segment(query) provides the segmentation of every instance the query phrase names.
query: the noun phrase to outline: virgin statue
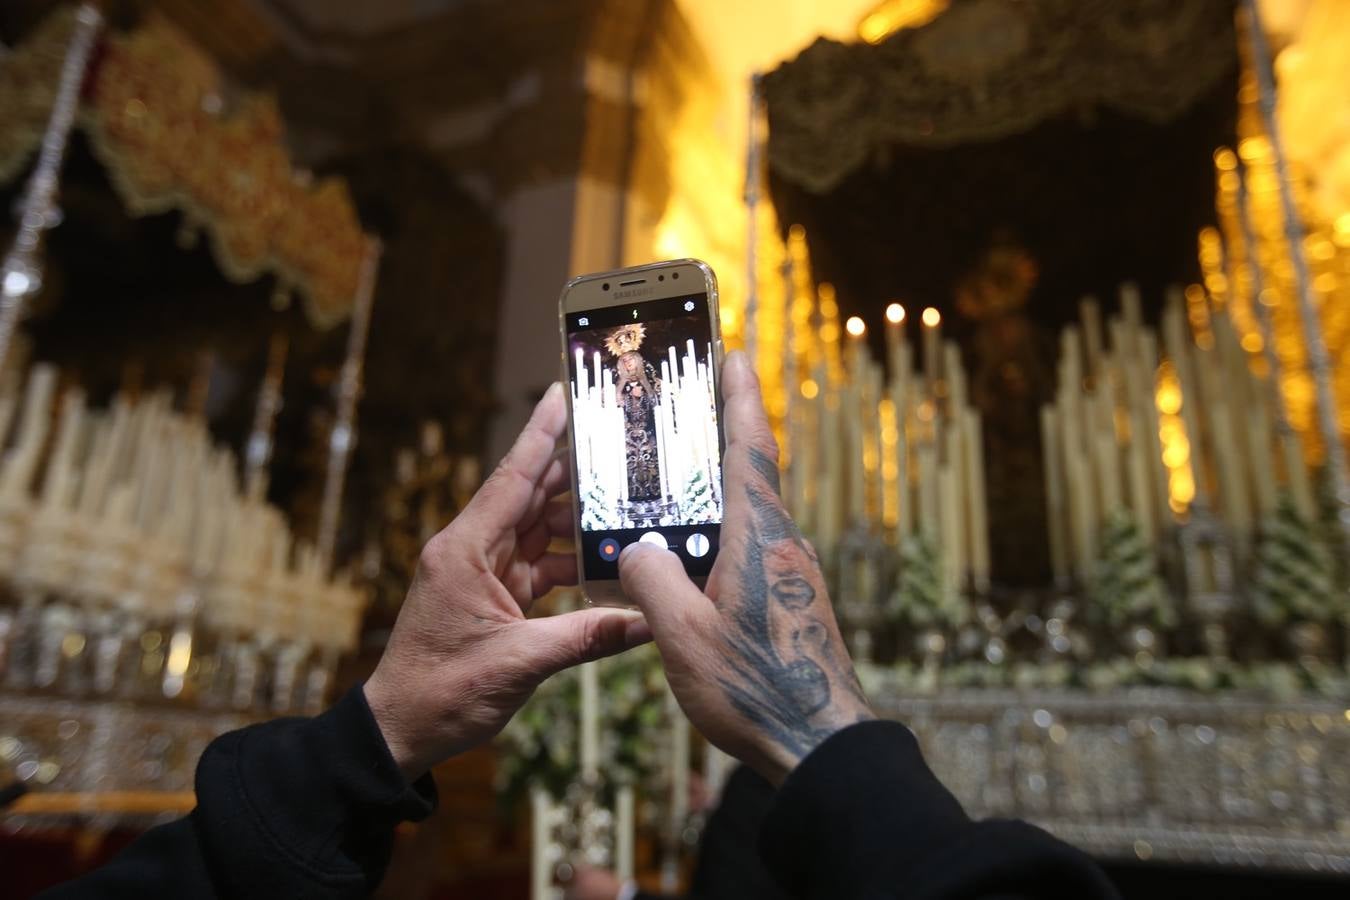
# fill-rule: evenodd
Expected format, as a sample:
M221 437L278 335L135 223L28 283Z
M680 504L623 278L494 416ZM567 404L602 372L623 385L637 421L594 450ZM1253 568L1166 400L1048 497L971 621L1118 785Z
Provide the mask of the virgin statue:
M645 336L645 327L639 323L616 328L605 340L606 347L616 358L616 399L624 412L626 456L629 501L661 501L660 468L654 410L660 398L662 385L653 365L638 352Z

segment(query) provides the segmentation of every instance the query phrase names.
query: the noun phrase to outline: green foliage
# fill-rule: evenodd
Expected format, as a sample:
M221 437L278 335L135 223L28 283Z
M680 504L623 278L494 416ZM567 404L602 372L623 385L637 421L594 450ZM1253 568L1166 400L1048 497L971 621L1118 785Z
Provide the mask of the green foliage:
M1089 612L1094 619L1111 628L1119 628L1132 623L1150 622L1160 627L1172 627L1176 618L1169 595L1159 575L1156 555L1144 540L1137 523L1131 514L1121 509L1110 512L1102 529L1098 559L1088 586Z
M1340 591L1336 588L1335 563L1323 529L1301 517L1288 496L1282 496L1275 511L1262 526L1255 554L1252 593L1252 608L1257 618L1266 625L1278 625L1291 621L1327 622L1336 617L1343 604Z
M665 723L665 677L654 645L647 645L598 662L601 717L600 770L607 795L618 785L650 785L662 775L661 742L653 737ZM580 671L575 668L562 671L544 682L498 737L497 791L505 804L512 805L536 783L558 799L580 775Z
M942 573L942 558L934 543L925 535L917 534L905 537L900 546L900 565L896 585L890 599L889 612L895 621L912 628L957 628L969 618L969 604L959 592L949 589Z

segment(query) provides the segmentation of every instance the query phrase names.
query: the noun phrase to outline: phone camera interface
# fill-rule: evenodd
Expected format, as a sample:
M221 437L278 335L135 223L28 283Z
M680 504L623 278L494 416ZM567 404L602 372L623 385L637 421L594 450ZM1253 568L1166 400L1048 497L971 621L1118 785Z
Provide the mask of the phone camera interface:
M702 294L652 300L630 306L589 310L568 315L569 367L573 420L574 448L586 578L617 578L617 557L623 547L640 539L678 553L692 574L706 574L714 555L723 509L720 438L711 325L707 296Z

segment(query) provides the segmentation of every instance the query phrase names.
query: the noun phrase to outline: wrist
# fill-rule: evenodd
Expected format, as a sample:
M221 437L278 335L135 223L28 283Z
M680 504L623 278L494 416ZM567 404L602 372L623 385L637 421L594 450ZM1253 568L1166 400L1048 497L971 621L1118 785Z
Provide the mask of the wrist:
M751 766L776 788L781 786L791 772L818 747L835 734L855 724L875 720L876 716L868 706L861 705L847 710L833 710L829 716L822 721L814 722L812 728L792 741L791 746L771 740L762 750L759 765Z
M391 757L405 779L411 784L424 774L430 767L422 762L415 751L413 743L405 732L399 708L395 705L393 692L388 691L377 670L363 685L364 696Z

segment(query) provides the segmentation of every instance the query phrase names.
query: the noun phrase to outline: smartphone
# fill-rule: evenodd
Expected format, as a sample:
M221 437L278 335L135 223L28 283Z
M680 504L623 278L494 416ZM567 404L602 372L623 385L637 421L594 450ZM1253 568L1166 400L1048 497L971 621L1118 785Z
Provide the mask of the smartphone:
M703 585L718 553L723 512L721 398L719 383L722 356L715 275L706 262L684 259L577 277L565 284L559 305L572 466L572 490L580 584L591 604L629 606L619 584L617 559L625 546L637 541L648 541L676 552L693 581Z

